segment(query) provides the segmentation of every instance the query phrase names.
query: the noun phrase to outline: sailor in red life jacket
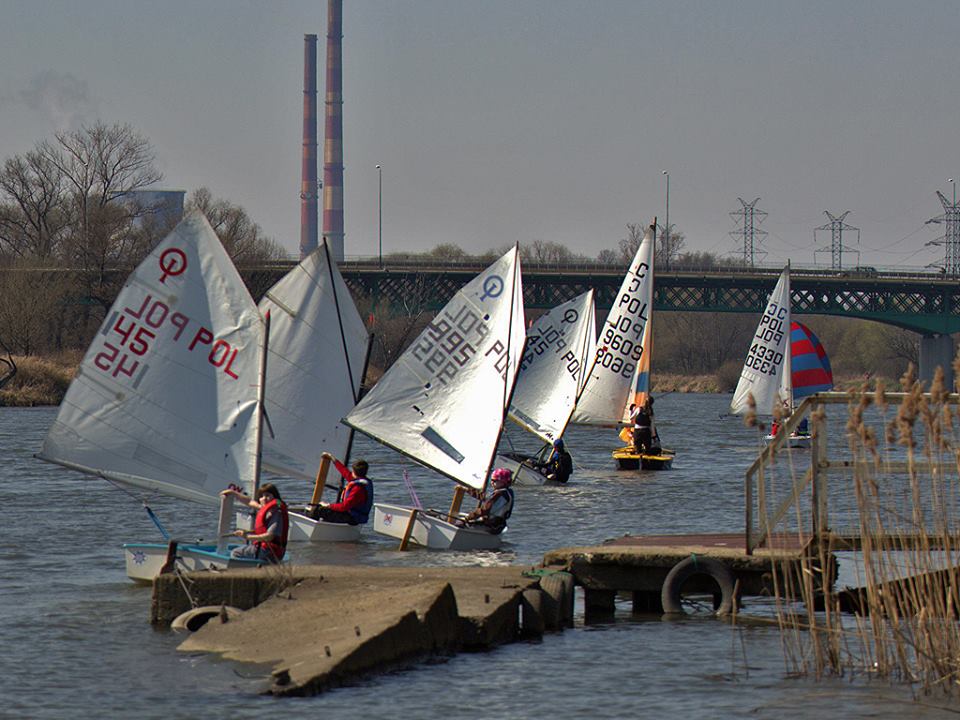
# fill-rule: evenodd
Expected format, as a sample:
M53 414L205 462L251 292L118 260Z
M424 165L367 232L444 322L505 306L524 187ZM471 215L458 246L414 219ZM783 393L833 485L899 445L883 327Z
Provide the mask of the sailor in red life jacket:
M324 503L308 508L310 517L328 522L355 525L367 523L374 503L374 490L372 481L366 477L369 469L368 463L361 459L353 462L350 469L326 451L323 456L333 461L334 465L346 483L339 495L338 502L329 504Z
M279 492L273 484L267 483L258 488L255 500L232 488L222 491L221 495L233 495L240 501L256 511L253 531L235 530L234 535L245 538L247 544L233 550L231 556L239 558L253 558L275 563L280 562L284 556L287 543L289 524L288 511L280 496Z

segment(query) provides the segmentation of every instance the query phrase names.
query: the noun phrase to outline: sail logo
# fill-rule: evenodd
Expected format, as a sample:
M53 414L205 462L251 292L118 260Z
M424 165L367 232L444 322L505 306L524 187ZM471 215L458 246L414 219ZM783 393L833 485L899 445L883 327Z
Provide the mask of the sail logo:
M161 271L160 282L165 284L166 279L171 276L175 277L180 275L186 270L188 265L186 254L178 248L168 248L161 253L159 260L159 264Z

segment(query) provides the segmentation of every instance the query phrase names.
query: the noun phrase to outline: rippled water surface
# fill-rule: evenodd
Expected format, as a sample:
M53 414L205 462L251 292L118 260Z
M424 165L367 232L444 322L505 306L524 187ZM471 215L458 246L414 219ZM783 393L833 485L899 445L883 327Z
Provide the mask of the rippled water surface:
M612 623L585 627L579 615L576 629L480 654L468 654L376 678L314 698L282 701L259 696L263 669L177 653L178 637L148 626L150 591L126 581L120 549L121 542L161 540L135 495L34 459L55 409L0 409L0 448L5 459L0 487L4 523L0 553L0 718L128 717L135 718L251 718L281 712L303 717L510 718L741 718L926 718L954 716L925 702L913 703L909 689L845 678L817 683L787 676L777 629L764 626L731 626L714 620L694 618L680 622L631 618L626 604ZM617 473L608 454L616 443L611 431L573 427L566 436L577 466L573 481L565 487L520 488L503 551L479 553L396 552L394 543L365 530L360 544L293 546L294 561L371 564L534 564L551 548L599 542L622 534L742 531L743 473L756 454L756 438L735 419L722 419L729 396L670 394L657 400L657 419L665 444L679 453L672 472ZM424 504L448 505L451 484L365 439L358 437L354 456L368 458L379 501L409 501L400 474L407 469ZM212 534L215 510L155 497L150 503L173 534L185 538ZM305 499L309 487L281 479L281 488L287 500ZM509 437L518 448L535 449L519 430Z

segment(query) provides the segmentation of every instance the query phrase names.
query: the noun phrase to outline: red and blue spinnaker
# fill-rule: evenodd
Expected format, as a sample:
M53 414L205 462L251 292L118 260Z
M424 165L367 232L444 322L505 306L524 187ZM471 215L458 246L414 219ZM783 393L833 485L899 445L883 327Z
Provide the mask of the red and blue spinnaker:
M825 350L816 335L808 327L794 320L791 324L791 375L794 404L803 398L818 392L831 390L834 386L831 365Z

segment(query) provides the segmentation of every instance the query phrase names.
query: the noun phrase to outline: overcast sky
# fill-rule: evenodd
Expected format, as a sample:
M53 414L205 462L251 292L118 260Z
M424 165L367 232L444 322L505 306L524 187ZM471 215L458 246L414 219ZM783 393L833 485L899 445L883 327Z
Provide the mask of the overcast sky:
M471 252L536 240L555 241L586 255L617 246L629 224L665 218L666 170L670 172L670 222L687 237L687 249L732 255L741 248L730 213L755 198L766 213L766 263L830 264L829 233L813 231L847 209L851 227L844 242L861 251L860 264L918 267L943 261L944 248L925 245L942 234L942 226L923 224L944 211L934 192L953 198L949 178L960 178L957 135L960 95L956 90L960 2L903 0L770 2L597 0L344 0L343 26L346 254L378 254L377 163L383 166L383 251L426 249L451 242ZM321 107L326 23L326 1L126 0L0 0L0 156L5 159L82 122L130 123L153 144L166 188L192 190L201 186L245 208L267 233L293 253L299 244L303 35L319 34Z

